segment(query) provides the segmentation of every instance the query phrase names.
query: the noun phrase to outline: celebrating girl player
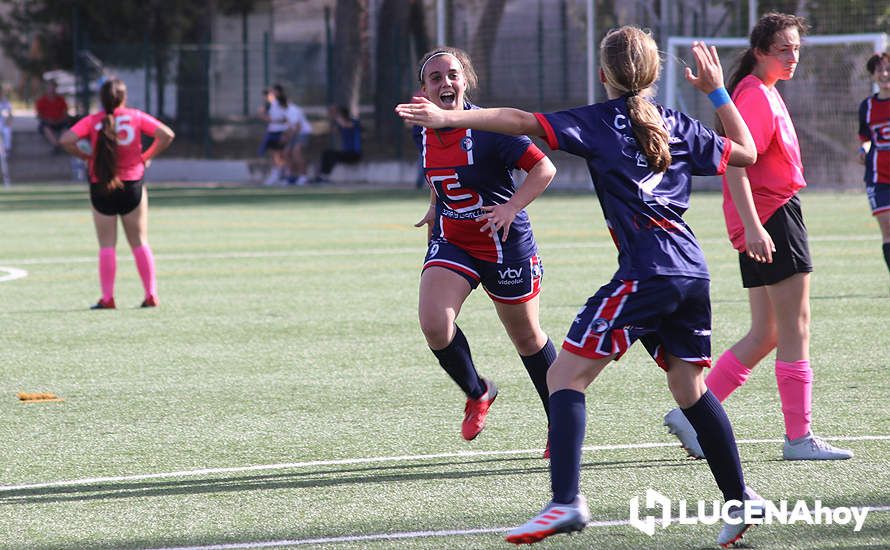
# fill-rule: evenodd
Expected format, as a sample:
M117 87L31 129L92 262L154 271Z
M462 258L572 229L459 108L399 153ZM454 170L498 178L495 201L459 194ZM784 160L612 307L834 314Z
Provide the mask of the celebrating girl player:
M114 286L116 267L117 220L120 216L145 292L141 307L156 307L158 303L154 258L147 239L147 225L148 197L142 181L145 168L153 158L169 146L175 136L171 129L147 113L125 106L126 87L123 81L114 78L106 81L100 89L100 100L104 110L84 117L61 137L60 145L71 154L89 162L90 197L93 211L93 218L99 243L99 274L102 297L91 309L115 309ZM78 148L77 141L89 137L93 153L89 154ZM143 152L141 142L142 134L154 137L152 144Z
M807 29L806 21L796 16L769 12L760 18L750 35L750 47L743 55L728 87L734 102L750 130L757 148L757 162L745 169L728 168L724 181L724 212L730 240L738 252L743 286L748 289L751 323L748 333L719 358L706 380L707 387L721 402L746 381L753 368L769 353L776 349L775 372L785 425L784 460L836 460L852 458L852 452L834 447L812 434L810 427L813 373L809 362L809 275L812 270L807 233L797 192L806 185L797 137L785 104L775 87L776 81L792 79L798 62L802 35ZM665 423L690 455L699 458L708 453L699 444L695 430L675 408L665 416Z
M710 328L709 274L700 246L682 216L688 206L692 176L721 174L728 165L747 166L757 158L751 135L723 87L722 69L715 50L697 42L693 48L699 75L687 69L686 80L710 97L729 137L722 137L686 115L657 105L648 97L661 69L657 45L648 32L632 27L623 27L608 34L600 44L600 73L610 101L549 114L533 114L515 109L441 110L429 102L400 105L396 109L404 119L429 127L457 126L504 133L542 135L553 149L560 148L586 159L607 224L619 249L619 267L612 280L598 290L579 311L547 376L550 393L551 430L550 435L552 500L537 517L509 532L505 540L518 544L535 542L554 534L582 530L591 516L579 488L581 452L586 422L585 389L611 361L619 359L633 342L639 339L667 375L669 389L691 423L698 429L713 475L726 500L760 501L756 494L746 488L731 425L719 401L704 386L702 371L710 362ZM748 526L743 522L723 526L717 542L727 545L739 539ZM742 507L730 512L740 517Z
M873 215L877 221L882 235L883 256L890 271L890 53L885 52L869 57L866 67L878 89L877 93L863 100L859 108L859 138L861 142L858 159L865 164L865 179L867 195Z
M539 294L543 271L525 207L547 187L555 174L555 167L527 137L514 137L486 131L475 131L454 123L441 130L416 127L413 134L420 152L425 178L431 189L429 208L417 227L428 225L428 248L421 275L419 297L419 323L432 353L467 397L461 432L463 439L472 440L482 431L490 407L498 393L493 381L480 377L473 362L467 340L455 321L466 298L480 283L487 292L547 411L548 397L545 374L556 356L556 349L539 325ZM427 103L447 112L478 111L465 97L476 86L476 75L469 56L459 48L442 47L423 55L417 75ZM517 167L528 173L524 184L517 190L510 172Z

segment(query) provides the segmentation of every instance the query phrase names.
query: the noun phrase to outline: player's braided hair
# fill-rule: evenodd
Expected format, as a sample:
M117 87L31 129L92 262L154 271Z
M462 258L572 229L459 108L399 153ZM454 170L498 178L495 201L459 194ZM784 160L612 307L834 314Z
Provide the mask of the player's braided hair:
M100 90L100 100L105 113L102 123L102 127L97 137L94 164L94 171L100 185L103 185L106 192L122 188L123 184L117 174L117 133L114 110L124 102L126 95L126 86L120 79L112 78L104 82Z
M647 159L651 169L657 172L664 172L671 164L671 156L669 148L669 135L657 106L644 95L651 95L651 87L658 78L661 64L657 45L649 32L632 26L625 26L607 33L600 45L600 54L601 66L608 85L625 94L631 126L638 145Z
M450 55L456 58L462 66L464 77L466 81L466 86L465 95L469 96L472 91L477 87L478 82L478 78L469 55L463 50L459 48L447 46L443 46L430 51L422 56L418 65L417 74L419 83L423 85L423 71L425 66L429 60L440 55Z

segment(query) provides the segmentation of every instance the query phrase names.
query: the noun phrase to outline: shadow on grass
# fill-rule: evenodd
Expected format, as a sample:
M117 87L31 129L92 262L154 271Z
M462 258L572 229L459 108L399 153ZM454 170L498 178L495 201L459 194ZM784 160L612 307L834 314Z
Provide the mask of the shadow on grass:
M247 476L195 479L169 481L109 482L77 486L46 487L0 491L0 505L112 500L133 498L309 488L333 488L352 485L437 480L455 480L488 477L505 477L549 472L546 460L525 458L489 459L432 462L421 464L332 469ZM695 463L670 459L642 460L584 462L581 469L595 471L673 467L687 467ZM503 464L535 461L534 465L492 469L485 466L491 463ZM453 466L463 467L458 471L436 471L436 468L447 468ZM466 469L469 464L479 467Z

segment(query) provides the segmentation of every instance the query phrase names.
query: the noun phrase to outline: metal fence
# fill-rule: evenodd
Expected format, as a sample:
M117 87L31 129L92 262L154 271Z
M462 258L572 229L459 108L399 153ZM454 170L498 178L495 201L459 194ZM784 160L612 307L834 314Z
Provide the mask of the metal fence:
M422 0L423 41L407 30L383 37L384 29L395 22L383 20L393 5L409 6L410 0L368 0L368 13L361 30L367 48L354 62L364 67L359 98L370 156L407 159L414 155L408 135L394 117L390 106L407 98L416 89L415 64L424 45L434 46L441 41L467 50L476 62L481 82L472 99L483 106L508 105L531 110L552 110L586 103L591 95L589 56L607 29L627 23L649 28L666 52L668 36L746 37L752 17L769 10L793 12L810 19L813 34L887 32L890 21L890 5L883 1L853 0L834 2L798 0L775 1L677 0ZM237 157L254 151L229 145L252 137L263 129L255 115L261 100L261 90L272 83L283 83L293 101L306 108L321 134L326 128L323 118L338 68L331 65L336 36L331 12L337 4L331 0L290 3L285 11L273 15L276 30L243 42L170 45L162 49L152 44L90 44L90 51L108 70L125 78L130 90L130 103L173 120L180 135L200 143L194 154ZM790 108L802 132L805 163L825 155L825 136L835 144L854 139L847 123L828 128L820 121L827 101L834 107L844 104L842 117L850 117L868 84L860 69L869 53L865 48L837 61L804 52L800 66L804 73L817 64L836 63L847 83L861 82L838 95L794 83ZM828 162L807 170L810 181L830 184L844 178ZM393 90L382 98L377 79L394 79ZM305 33L284 33L277 31L297 21ZM604 92L595 79L592 91L597 101L604 99ZM288 41L272 39L287 34ZM664 99L662 82L659 98Z

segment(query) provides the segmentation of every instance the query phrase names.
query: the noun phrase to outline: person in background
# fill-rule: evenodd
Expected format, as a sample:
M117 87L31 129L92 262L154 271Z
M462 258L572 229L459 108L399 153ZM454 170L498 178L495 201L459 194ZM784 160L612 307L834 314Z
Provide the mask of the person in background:
M272 166L264 184L269 185L276 185L285 178L287 161L285 150L287 143L285 135L290 126L288 119L288 108L289 104L287 96L282 85L276 84L266 91L265 101L260 111L260 116L267 124L266 132L258 152L260 156L264 156L267 151L271 151L272 161Z
M853 452L833 446L811 432L813 371L810 365L809 346L811 256L798 192L806 186L797 135L784 101L775 86L777 82L792 79L799 61L801 37L808 29L807 21L797 16L771 12L762 16L751 32L749 48L744 52L727 88L752 135L757 148L757 162L745 168L729 168L723 178L724 214L730 241L737 251L743 287L747 289L752 322L747 334L721 355L704 383L721 403L745 382L756 365L775 349L775 374L784 421L785 440L782 452L784 460L838 460L852 458ZM708 457L700 444L701 436L677 408L666 413L664 423L691 457Z
M113 77L102 84L99 95L103 110L83 118L61 136L60 145L70 154L89 163L90 197L94 223L99 244L99 275L102 297L91 309L115 309L114 288L116 269L117 220L119 216L128 239L144 289L144 299L140 307L155 307L159 304L153 253L148 242L148 195L143 184L144 172L151 160L167 148L175 137L170 128L147 113L126 106L126 87L123 81ZM77 145L80 139L89 139L91 152L84 151ZM150 146L142 151L142 135L155 138Z
M342 106L329 106L329 115L331 122L331 128L339 133L341 146L339 150L329 149L323 150L319 172L314 182L320 182L329 181L330 174L337 163L356 163L362 159L362 150L361 125L359 119L351 116L348 107Z
M0 138L2 138L4 150L8 155L12 150L13 145L12 124L13 116L12 107L9 98L9 91L5 84L0 87Z
M865 179L867 195L872 213L878 223L882 238L883 258L890 271L890 53L884 52L870 57L866 64L866 68L879 91L861 102L859 109L859 139L861 143L858 160L865 165Z
M54 152L59 152L59 137L69 126L68 106L64 97L57 93L57 85L55 81L49 79L45 85L45 93L38 98L35 105L38 122L38 130L52 147Z
M305 154L312 132L312 127L302 108L292 102L288 105L287 113L288 129L285 134L286 145L284 153L287 161L289 172L287 180L289 185L304 185L309 181L306 172L307 166Z

